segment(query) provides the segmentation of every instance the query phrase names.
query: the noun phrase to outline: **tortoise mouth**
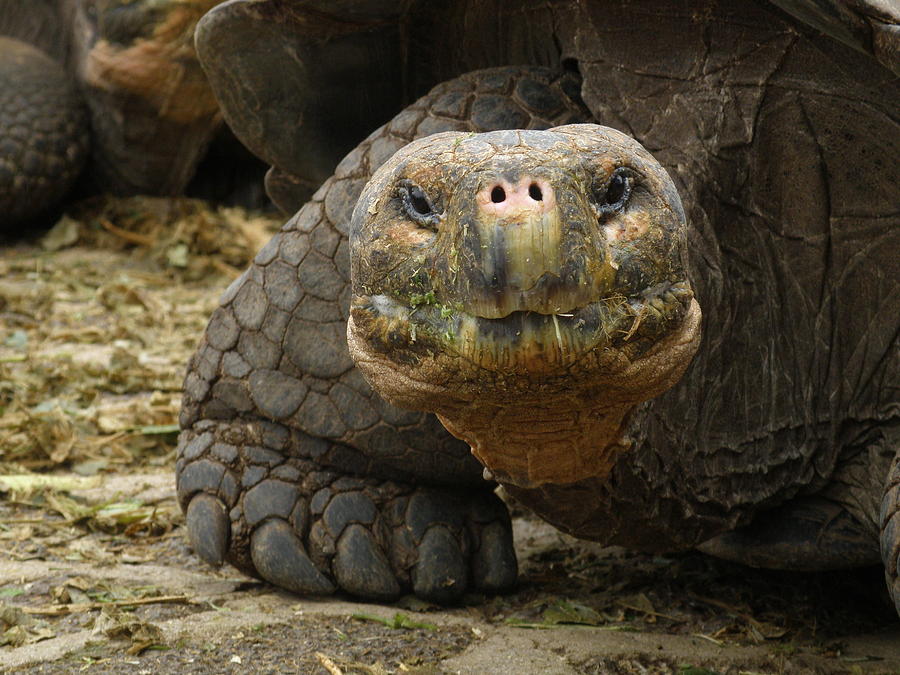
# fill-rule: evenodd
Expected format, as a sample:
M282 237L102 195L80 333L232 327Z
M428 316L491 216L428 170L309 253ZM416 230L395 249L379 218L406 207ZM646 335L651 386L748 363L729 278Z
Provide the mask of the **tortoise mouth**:
M445 305L431 295L403 300L386 295L355 296L351 308L355 329L371 348L396 361L407 363L416 359L416 353L437 352L456 357L486 370L514 374L543 374L574 369L591 369L593 355L600 359L599 350L616 348L632 359L637 358L681 324L694 295L687 281L674 282L665 282L632 296L613 294L568 311L548 313L533 309L513 311L502 317L480 316L477 310Z

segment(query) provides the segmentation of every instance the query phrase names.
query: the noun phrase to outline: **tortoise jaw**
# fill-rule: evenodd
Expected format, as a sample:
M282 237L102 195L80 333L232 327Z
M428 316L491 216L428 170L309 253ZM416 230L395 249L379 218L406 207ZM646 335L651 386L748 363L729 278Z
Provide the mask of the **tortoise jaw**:
M477 311L444 305L431 296L404 302L386 295L355 296L351 311L361 338L390 358L408 361L425 351L441 351L473 368L519 376L544 376L593 368L599 351L612 348L622 351L630 360L638 357L681 323L694 296L687 281L673 284L664 283L630 298L614 294L568 311L544 312L537 310L513 311L501 317L479 315Z

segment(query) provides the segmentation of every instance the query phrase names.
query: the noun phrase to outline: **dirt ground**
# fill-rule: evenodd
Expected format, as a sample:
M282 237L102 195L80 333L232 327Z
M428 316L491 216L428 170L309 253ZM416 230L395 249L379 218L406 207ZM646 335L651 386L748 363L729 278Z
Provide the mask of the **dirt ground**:
M211 209L196 201L134 199L83 203L42 237L0 247L0 672L86 673L521 673L568 674L623 673L900 673L900 622L888 602L880 569L808 574L762 572L693 554L649 557L575 541L522 513L514 519L521 570L517 592L501 597L468 596L459 607L437 608L408 597L393 605L358 604L341 597L315 601L286 594L228 568L211 569L189 550L174 495L173 452L183 367L219 295L281 221L235 209Z

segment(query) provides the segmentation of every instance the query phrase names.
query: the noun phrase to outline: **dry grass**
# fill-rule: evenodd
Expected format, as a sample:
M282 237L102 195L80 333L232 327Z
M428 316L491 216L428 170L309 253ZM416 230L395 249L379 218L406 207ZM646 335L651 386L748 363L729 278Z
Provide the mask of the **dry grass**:
M35 244L16 244L0 253L0 474L66 469L85 475L118 467L166 463L176 427L183 370L221 291L279 225L279 221L246 214L242 209L212 209L200 201L134 198L92 200L76 208Z

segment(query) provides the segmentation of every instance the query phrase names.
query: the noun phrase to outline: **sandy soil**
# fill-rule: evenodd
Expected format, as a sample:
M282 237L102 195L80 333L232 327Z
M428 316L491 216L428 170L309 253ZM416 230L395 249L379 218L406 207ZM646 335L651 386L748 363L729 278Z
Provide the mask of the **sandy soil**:
M129 200L86 204L41 239L0 247L0 558L0 672L92 673L560 673L900 673L900 622L888 602L880 569L821 574L765 573L694 554L654 557L578 542L521 513L514 518L521 571L517 592L501 597L468 596L459 607L437 608L408 597L393 605L358 604L341 597L312 600L286 594L228 568L213 569L201 563L189 550L174 497L173 448L182 368L220 293L278 223L236 210L212 210L188 201Z

